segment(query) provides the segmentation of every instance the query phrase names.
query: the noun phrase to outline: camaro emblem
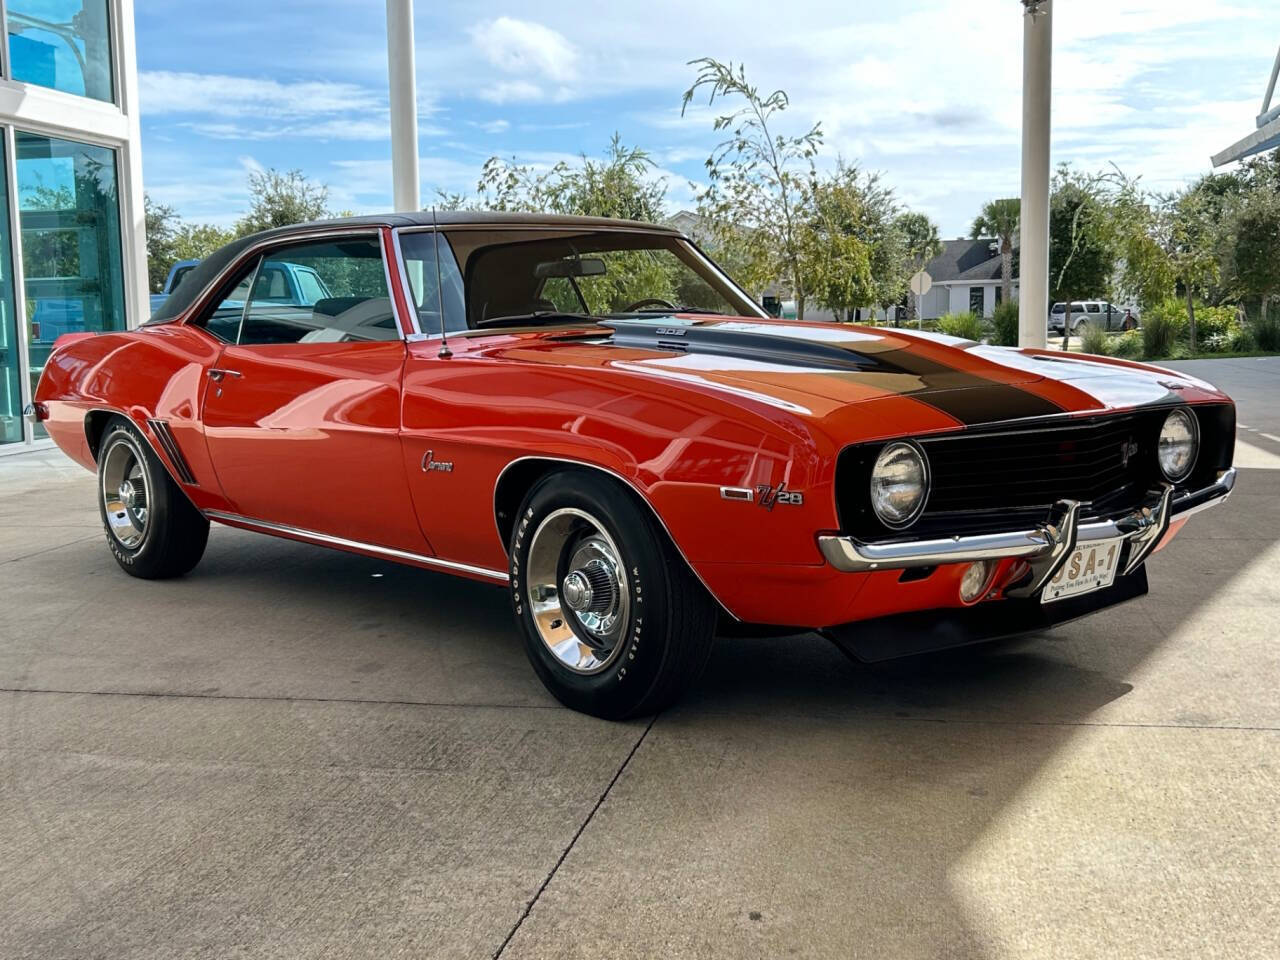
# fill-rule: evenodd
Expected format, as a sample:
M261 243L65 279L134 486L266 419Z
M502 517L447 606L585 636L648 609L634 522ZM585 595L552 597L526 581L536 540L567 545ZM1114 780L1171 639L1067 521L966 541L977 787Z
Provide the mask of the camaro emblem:
M1131 439L1122 444L1121 453L1122 467L1127 468L1131 457L1135 455L1139 452L1139 447L1137 443Z
M438 461L434 459L433 450L428 450L424 455L421 462L421 468L423 472L452 472L454 465L452 461Z
M772 510L775 504L798 505L803 505L803 492L787 490L785 482L775 487L767 484L757 485L756 489L759 505L767 510Z

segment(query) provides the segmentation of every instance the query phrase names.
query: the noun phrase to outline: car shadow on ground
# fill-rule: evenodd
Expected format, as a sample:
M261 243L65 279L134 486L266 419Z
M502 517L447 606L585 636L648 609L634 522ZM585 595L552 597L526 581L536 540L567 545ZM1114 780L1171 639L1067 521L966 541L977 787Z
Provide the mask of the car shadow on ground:
M1236 497L1191 528L1151 562L1152 596L1035 638L869 665L854 663L816 634L764 639L717 638L706 674L685 700L660 716L560 872L589 871L619 845L628 852L627 877L594 877L625 902L642 902L651 885L667 891L662 921L643 911L634 920L561 899L553 882L527 926L535 933L542 910L570 921L582 909L616 942L675 942L710 912L727 918L700 929L740 955L759 955L743 937L773 923L770 948L807 943L815 955L841 955L833 937L878 939L893 928L900 955L994 955L983 923L957 889L956 873L1029 786L1099 714L1125 709L1144 665L1209 604L1233 589L1241 570L1273 544L1280 526L1279 471L1243 470ZM217 529L204 562L186 579L164 583L134 581L116 570L100 543L77 545L26 560L50 590L47 646L63 659L49 673L82 656L87 665L67 687L145 689L231 696L342 698L404 702L558 707L529 670L503 588L227 529ZM109 596L121 608L144 602L155 623L181 624L134 636L119 652L86 632L83 614L65 617L67 578L77 578L88 603ZM782 909L778 902L811 885L787 871L789 862L827 870L826 885ZM1032 846L1010 871L1025 870L1044 854ZM1156 723L1181 722L1163 706ZM1118 765L1111 773L1121 782L1132 774Z

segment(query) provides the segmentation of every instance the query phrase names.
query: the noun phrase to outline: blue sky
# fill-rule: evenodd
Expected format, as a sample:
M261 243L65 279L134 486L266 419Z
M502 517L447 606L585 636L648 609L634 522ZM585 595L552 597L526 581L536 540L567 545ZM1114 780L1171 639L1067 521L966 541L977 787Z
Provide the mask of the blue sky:
M418 0L415 21L423 203L440 191L473 190L484 159L498 153L540 166L603 150L614 131L651 152L674 210L688 205L715 135L706 108L680 115L680 96L694 75L686 61L704 55L744 62L759 87L787 89L793 103L786 122L797 130L821 119L826 135L825 164L839 156L881 173L907 203L932 215L946 237L962 235L983 199L1018 194L1022 7L1016 0L885 2L791 0L787 4L675 0L573 4L529 0L502 4ZM139 0L136 7L145 187L190 219L229 223L246 209L246 171L261 167L299 168L330 186L332 206L366 213L390 208L390 176L384 3L380 0L220 0L216 3ZM1112 162L1156 189L1171 189L1209 169L1208 156L1251 131L1280 36L1280 5L1273 0L1058 0L1055 16L1053 157L1096 169Z

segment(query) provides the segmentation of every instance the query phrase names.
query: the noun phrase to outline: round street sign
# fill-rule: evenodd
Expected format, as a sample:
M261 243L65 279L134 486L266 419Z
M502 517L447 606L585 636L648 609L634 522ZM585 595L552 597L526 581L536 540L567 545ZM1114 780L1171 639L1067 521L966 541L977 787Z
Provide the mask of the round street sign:
M911 291L918 296L922 296L930 290L932 285L932 278L925 270L921 269L910 278L909 285Z

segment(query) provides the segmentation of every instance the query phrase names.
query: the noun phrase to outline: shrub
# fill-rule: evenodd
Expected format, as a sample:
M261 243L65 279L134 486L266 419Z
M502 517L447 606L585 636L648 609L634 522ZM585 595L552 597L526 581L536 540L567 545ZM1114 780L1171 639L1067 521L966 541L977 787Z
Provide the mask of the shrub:
M973 313L958 313L944 315L938 319L938 328L943 334L975 341L981 341L983 334L983 328L982 319Z
M992 320L994 328L992 339L993 344L1005 346L1017 346L1019 337L1018 306L1017 301L1001 301L995 308Z
M1232 333L1228 340L1228 349L1233 352L1244 353L1254 352L1258 349L1256 339L1252 328L1237 328Z
M1116 336L1111 344L1111 352L1113 356L1128 359L1139 359L1143 354L1144 348L1143 333L1138 330L1131 330Z
M1142 319L1143 353L1145 357L1154 359L1168 357L1172 354L1174 345L1184 337L1187 326L1186 306L1175 299L1171 299L1147 309Z
M1223 352L1229 350L1230 336L1222 332L1221 334L1213 334L1207 337L1197 336L1197 350L1201 352Z
M1102 329L1098 326L1089 323L1084 329L1081 336L1081 348L1083 352L1088 354L1103 355L1109 354L1111 337Z
M1198 345L1220 337L1225 344L1233 330L1237 329L1236 314L1235 308L1230 306L1213 307L1196 304L1196 324Z
M1280 351L1280 320L1272 311L1264 322L1260 317L1252 326L1252 330L1257 348L1264 351Z

